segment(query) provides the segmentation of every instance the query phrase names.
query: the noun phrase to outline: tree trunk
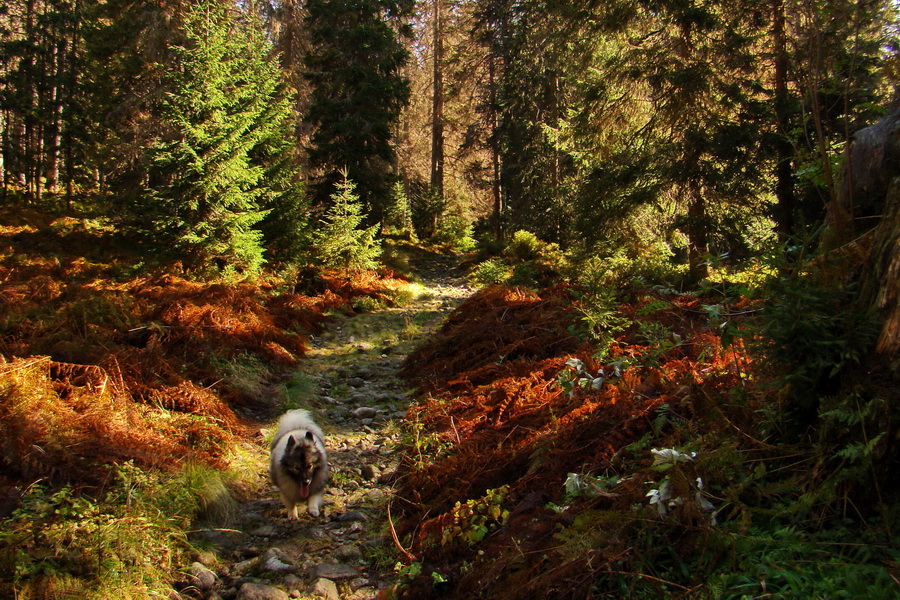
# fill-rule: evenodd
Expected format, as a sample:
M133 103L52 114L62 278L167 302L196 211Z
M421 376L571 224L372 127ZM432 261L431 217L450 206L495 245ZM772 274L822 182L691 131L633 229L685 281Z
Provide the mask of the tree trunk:
M65 103L62 141L65 167L65 195L67 211L71 211L72 207L74 179L74 137L73 133L75 114L76 93L78 82L78 57L80 29L81 9L80 0L73 0L73 18L71 44L66 67L68 71L67 85Z
M784 0L773 0L773 27L772 36L774 60L774 104L776 123L776 137L774 146L775 156L775 194L777 202L775 218L775 227L779 240L783 242L793 233L796 199L794 191L792 162L794 153L789 137L788 105L789 99L787 88L787 71L788 59L785 42L785 25Z
M439 202L443 202L444 192L444 124L443 45L443 19L440 0L434 0L433 41L433 86L432 109L431 172L430 182L432 189L437 196Z
M891 363L900 356L900 176L891 182L885 203L883 216L874 232L872 250L866 271L863 278L862 302L877 311L881 321L881 330L876 345L876 352L885 356Z
M64 93L62 83L65 72L65 42L61 40L55 45L52 66L55 72L55 78L49 93L49 107L48 114L50 120L47 126L46 142L46 166L44 170L46 178L46 190L52 193L56 193L59 180L59 153L61 142L62 105Z
M695 282L707 278L709 274L709 269L706 257L708 250L708 240L706 224L707 219L705 201L702 194L702 189L696 182L690 182L689 187L691 196L689 200L687 228L689 273L690 279Z
M502 193L500 177L500 154L498 132L496 79L495 66L495 57L492 55L488 57L490 102L489 114L490 126L490 145L492 165L492 176L491 185L493 201L492 218L495 240L499 243L503 241L504 237L501 217L503 208L502 203Z

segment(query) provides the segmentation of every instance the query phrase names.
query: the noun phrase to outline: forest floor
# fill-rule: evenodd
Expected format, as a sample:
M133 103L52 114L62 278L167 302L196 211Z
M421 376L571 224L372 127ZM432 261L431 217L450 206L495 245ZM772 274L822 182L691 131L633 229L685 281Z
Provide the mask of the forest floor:
M457 257L423 252L411 265L422 281L418 295L408 305L352 315L338 314L324 332L315 339L293 383L303 389L304 403L326 433L331 473L322 515L314 519L302 511L300 521L289 520L277 493L265 475L268 457L264 447L277 425L277 419L257 432L253 443L259 476L255 489L246 491L230 526L193 530L191 540L199 549L182 594L226 600L321 596L331 599L373 599L396 578L393 568L397 558L387 520L393 477L400 464L398 445L404 435L401 425L409 400L408 383L398 374L404 359L431 334L451 311L473 292L465 283Z

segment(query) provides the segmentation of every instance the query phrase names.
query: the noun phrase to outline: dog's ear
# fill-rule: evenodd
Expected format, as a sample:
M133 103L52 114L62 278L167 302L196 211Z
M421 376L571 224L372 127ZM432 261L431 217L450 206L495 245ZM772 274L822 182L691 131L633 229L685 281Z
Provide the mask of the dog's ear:
M311 441L312 443L314 440L314 436L312 432L311 431L307 431L305 436L307 440Z
M292 435L290 436L289 436L287 441L285 451L288 452L296 445L293 435Z

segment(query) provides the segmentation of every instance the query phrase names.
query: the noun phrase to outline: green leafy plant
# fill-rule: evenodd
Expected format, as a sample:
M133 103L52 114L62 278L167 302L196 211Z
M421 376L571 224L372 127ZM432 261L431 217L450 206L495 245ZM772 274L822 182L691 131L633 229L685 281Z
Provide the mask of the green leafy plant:
M777 375L776 383L784 392L784 413L795 436L817 420L821 398L832 395L837 391L842 375L849 367L857 365L868 355L878 330L878 324L873 315L854 306L856 291L853 286L829 286L821 283L810 274L796 277L774 276L769 283L770 299L755 321L753 331L756 335L750 341L752 350L762 357L766 368Z
M536 259L546 245L533 233L523 230L518 230L513 235L504 253L513 260L522 262Z
M793 526L783 526L770 529L753 527L744 535L731 538L727 543L734 544L735 566L713 576L707 584L708 597L720 600L739 600L762 597L786 600L796 598L817 598L890 600L897 597L897 585L882 564L890 557L878 548L851 542L853 535L842 527L831 533L809 534Z
M564 369L559 372L556 379L556 385L565 391L569 396L573 395L576 389L589 390L597 390L601 388L605 380L605 376L601 373L593 375L587 371L583 361L574 357L570 357L566 361Z
M386 235L392 235L410 241L415 241L417 237L413 226L411 205L406 190L402 181L397 181L393 184L389 207L385 212L383 224L383 230Z
M453 522L443 529L441 544L446 545L461 539L470 545L476 544L484 539L491 531L505 522L510 513L501 507L508 492L508 486L503 486L499 488L487 490L482 498L468 500L464 503L456 502L451 512Z

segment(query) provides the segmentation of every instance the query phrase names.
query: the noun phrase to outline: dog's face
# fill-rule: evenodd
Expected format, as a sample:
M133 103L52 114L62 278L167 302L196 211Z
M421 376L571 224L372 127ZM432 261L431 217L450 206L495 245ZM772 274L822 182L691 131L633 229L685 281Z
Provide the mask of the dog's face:
M289 476L301 486L301 495L305 498L308 494L308 489L313 477L321 462L321 456L315 445L314 438L312 432L307 432L305 436L297 440L292 434L287 441L284 455L281 460L281 466Z

